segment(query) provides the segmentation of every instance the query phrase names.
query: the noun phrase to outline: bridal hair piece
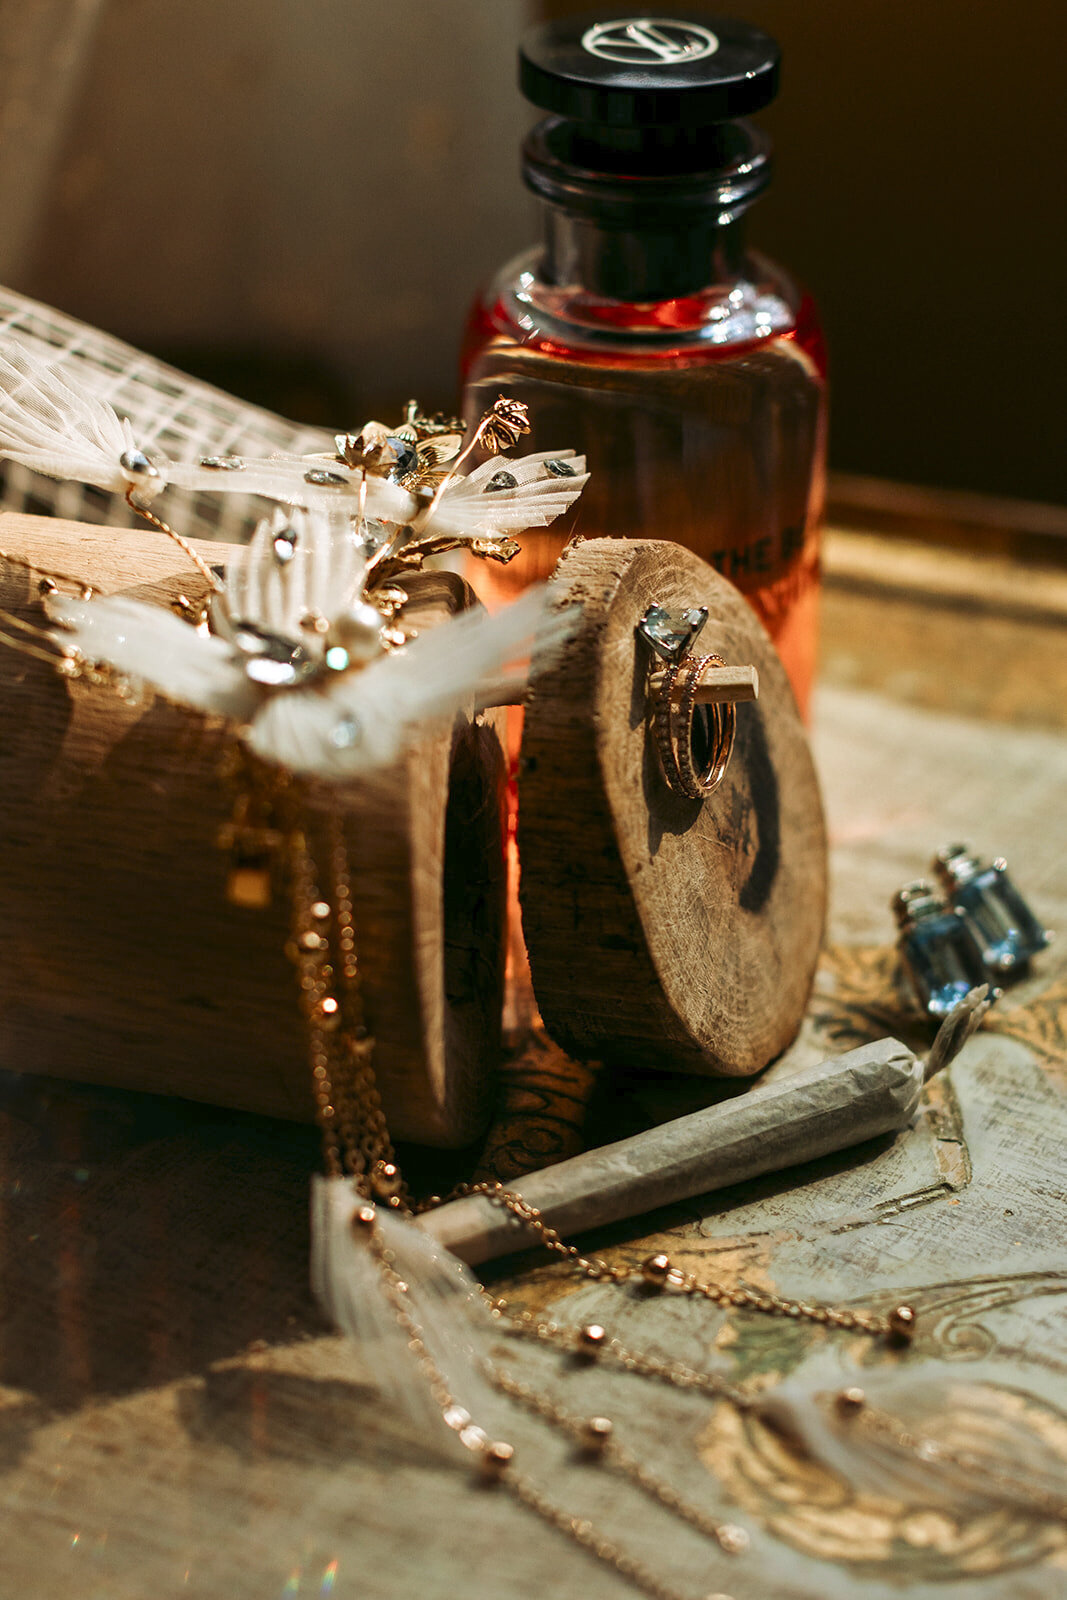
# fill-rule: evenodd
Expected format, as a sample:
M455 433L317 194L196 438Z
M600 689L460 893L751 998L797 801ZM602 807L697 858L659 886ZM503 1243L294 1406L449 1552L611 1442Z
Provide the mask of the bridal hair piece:
M461 425L422 415L413 401L395 430L372 422L357 434L337 435L331 457L205 457L183 463L148 454L109 403L86 390L72 373L15 344L0 347L0 455L49 478L72 478L124 497L133 509L179 544L215 592L196 629L128 597L82 599L54 591L47 604L68 674L104 668L207 713L231 717L242 726L250 750L295 772L330 778L349 777L392 762L416 729L449 716L471 698L499 695L499 672L530 640L541 616L540 594L533 592L495 617L472 613L418 639L395 621L407 598L400 581L432 556L463 548L504 563L518 553L513 531L548 523L571 505L587 480L583 460L568 451L517 460L513 471L479 472L467 481L458 470L479 443L495 455L530 431L523 405L499 397L463 449ZM251 543L223 581L185 539L148 508L169 487L226 491L239 479L245 490L286 504L258 524ZM549 625L553 638L563 639L570 624L556 614Z
M511 471L482 471L466 480L456 470L478 444L493 453L511 447L528 428L519 405L501 398L483 419L463 451L460 431L441 441L435 419L421 417L414 403L394 430L372 423L357 435L337 435L334 454L302 456L277 452L267 457L209 454L174 461L136 432L128 417L121 419L110 402L89 392L60 366L17 344L0 342L0 434L6 459L47 477L76 480L112 495L123 494L137 511L146 508L169 488L197 492L250 494L324 512L343 510L400 526L409 525L422 536L465 543L474 535L486 545L476 553L507 559L516 552L504 537L525 528L545 526L569 507L587 480L583 462L571 452L526 457Z
M123 425L123 445L135 446L150 462L171 462L182 484L168 476L167 511L187 536L245 543L264 510L247 469L232 463L260 462L262 493L303 505L315 498L328 510L346 496L328 493L339 485L303 482L309 472L351 479L353 464L337 451L360 436L297 425L195 379L101 331L5 287L0 287L0 351L15 371L5 374L0 429L12 447L0 467L0 507L120 526L137 514L125 503L130 481L96 456L96 428L103 423L109 444L116 442L106 411ZM463 508L462 498L501 472L491 461L454 487L448 505L438 508L437 527L467 534L543 526L566 509L585 482L584 463L565 451L506 463L513 485L493 484L490 501ZM371 432L424 444L421 470L455 459L463 425L450 419L421 418L413 402L395 430L370 423ZM74 409L89 428L89 440L68 434L62 402L64 390L78 396ZM91 457L86 475L64 472L65 458L82 454L87 442ZM408 502L378 486L378 499L400 509ZM138 488L146 504L160 480L144 477ZM35 399L31 369L41 377L41 395ZM488 524L481 518L487 506L493 509ZM561 463L555 472L543 463Z

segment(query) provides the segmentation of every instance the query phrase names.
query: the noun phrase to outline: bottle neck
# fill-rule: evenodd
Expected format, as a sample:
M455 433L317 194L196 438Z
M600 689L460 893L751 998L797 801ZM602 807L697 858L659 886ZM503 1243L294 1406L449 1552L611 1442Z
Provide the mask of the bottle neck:
M770 143L762 131L744 120L690 129L601 129L550 116L532 130L523 148L524 182L543 201L546 220L542 269L546 283L621 302L648 303L692 297L717 284L730 284L741 276L745 260L741 216L770 180Z
M605 225L593 217L578 215L548 202L544 207L543 249L540 272L545 282L559 288L574 288L599 298L632 303L646 303L687 298L716 285L730 285L742 279L744 267L744 231L741 219L722 222L716 216L687 220L683 225L663 223L629 228Z

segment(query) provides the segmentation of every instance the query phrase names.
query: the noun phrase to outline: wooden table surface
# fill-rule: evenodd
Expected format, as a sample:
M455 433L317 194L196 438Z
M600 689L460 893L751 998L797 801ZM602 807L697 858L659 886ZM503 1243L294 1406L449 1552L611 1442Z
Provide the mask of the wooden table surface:
M426 1463L418 1438L372 1393L359 1353L324 1328L307 1292L306 1195L316 1144L308 1130L182 1103L6 1074L0 1090L0 1599L258 1600L331 1595L337 1600L611 1600L634 1591L515 1504ZM964 839L989 856L1003 853L1044 920L1067 930L1067 865L1063 798L1067 781L1067 605L1058 607L1053 569L1019 586L986 558L946 555L924 570L929 551L844 532L830 537L823 670L813 735L832 828L832 904L829 940L806 1025L778 1071L889 1032L925 1044L894 1001L889 896L946 842ZM921 1313L921 1338L904 1361L951 1371L959 1404L1024 1405L1028 1421L1067 1468L1067 1257L1063 1247L1067 1064L1067 959L1061 942L1001 1004L902 1137L642 1220L595 1241L612 1257L637 1260L656 1246L705 1275L881 1309L906 1296ZM576 1462L525 1422L515 1430L526 1468L687 1593L747 1600L883 1600L906 1591L925 1600L1033 1600L1067 1593L1067 1529L992 1514L965 1528L927 1506L840 1487L709 1401L507 1344L509 1364L578 1411L606 1410L649 1463L689 1496L750 1532L750 1552L730 1559L610 1475ZM530 1258L497 1274L514 1298L569 1323L596 1317L629 1340L742 1379L779 1376L826 1357L819 1330L573 1282L563 1269Z

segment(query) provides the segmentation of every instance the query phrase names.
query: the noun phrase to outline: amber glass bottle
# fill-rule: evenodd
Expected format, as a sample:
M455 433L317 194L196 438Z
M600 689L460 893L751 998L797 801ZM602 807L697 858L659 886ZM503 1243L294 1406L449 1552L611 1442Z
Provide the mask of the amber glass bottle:
M824 485L825 361L818 315L781 268L745 248L742 215L770 180L770 142L746 117L774 99L780 51L765 33L741 23L689 14L670 18L574 18L532 30L520 51L520 83L528 99L551 114L534 128L523 149L524 181L545 202L543 243L504 268L474 305L463 355L465 415L474 421L501 390L529 404L534 430L529 449L573 448L586 454L592 477L567 527L524 535L522 557L477 583L491 602L549 571L571 533L669 539L685 545L719 569L746 594L776 641L802 707L806 707L813 677L817 634L818 534Z

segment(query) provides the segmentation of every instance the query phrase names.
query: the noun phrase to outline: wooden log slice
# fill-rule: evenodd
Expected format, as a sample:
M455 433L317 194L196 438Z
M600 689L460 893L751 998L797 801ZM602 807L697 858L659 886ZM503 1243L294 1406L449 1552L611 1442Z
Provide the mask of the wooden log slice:
M289 930L284 891L264 910L242 909L225 899L229 857L215 842L232 804L218 771L233 734L157 697L133 708L104 687L65 681L50 666L2 647L0 660L0 1066L183 1097L277 1116L311 1118L309 1071L292 970L283 952ZM387 1120L396 1137L443 1146L465 1145L484 1128L498 1051L504 928L502 817L504 762L494 717L458 717L453 728L420 743L394 768L348 787L340 797L352 861L355 920L367 1012ZM98 589L164 602L201 593L196 573L163 535L100 528L8 514L0 517L0 549L84 578ZM411 620L420 628L469 604L470 593L453 575L428 573L408 581ZM34 579L0 561L0 606L42 627ZM201 544L206 560L225 563L231 547Z
M672 544L609 539L576 543L565 552L552 583L555 606L580 605L581 624L564 657L533 661L520 764L519 813L522 913L536 997L549 1033L572 1055L707 1074L746 1075L759 1071L790 1042L799 1027L813 980L826 908L826 840L819 790L805 732L783 669L764 629L737 591L699 558ZM761 686L759 702L739 705L733 756L721 786L703 802L676 795L665 784L646 714L646 680L653 658L634 627L653 600L670 607L708 606L710 618L694 649L757 667Z

